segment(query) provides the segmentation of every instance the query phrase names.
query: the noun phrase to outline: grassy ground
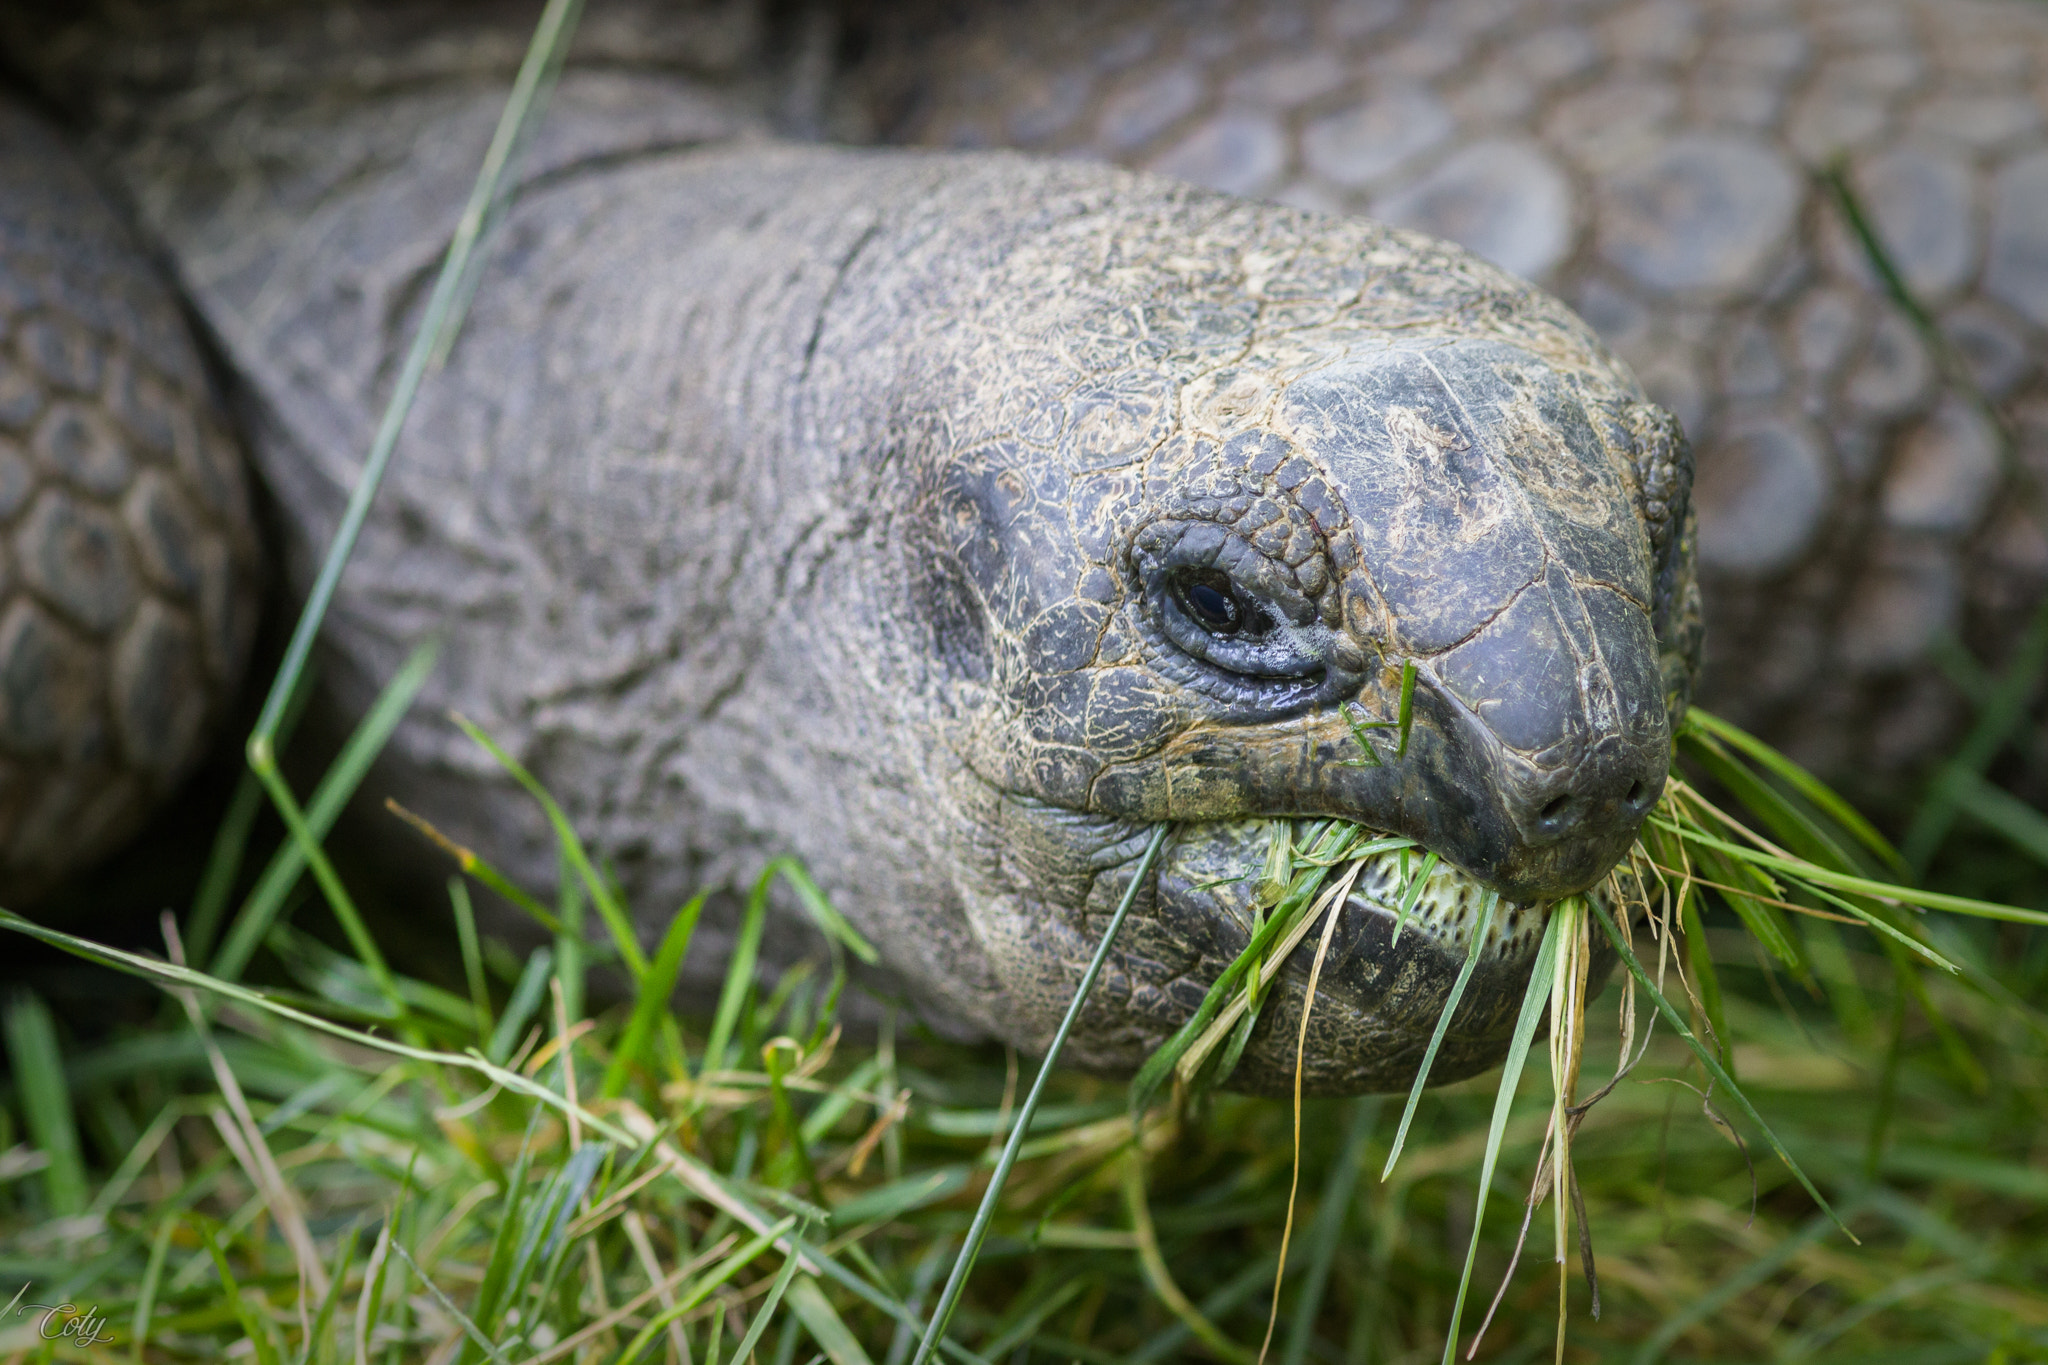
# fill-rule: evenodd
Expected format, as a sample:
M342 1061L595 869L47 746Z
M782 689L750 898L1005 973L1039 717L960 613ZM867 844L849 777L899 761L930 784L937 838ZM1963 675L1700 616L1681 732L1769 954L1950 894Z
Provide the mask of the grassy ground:
M0 1359L733 1360L905 1361L972 1214L1033 1067L999 1049L950 1046L897 1029L851 1041L832 1025L835 951L763 989L736 975L716 1008L680 1024L631 1000L588 1011L584 972L618 950L547 947L525 957L464 932L466 894L447 902L440 980L367 967L328 905L304 892L267 901L271 865L247 858L207 960L220 978L174 977L168 949L18 983L3 1012L12 1086L0 1115L0 1288L23 1295L0 1325ZM1801 916L1796 929L1813 978L1803 986L1725 909L1710 908L1694 939L1711 956L1735 1076L1861 1245L1852 1244L1743 1121L1709 1116L1699 1061L1667 1030L1579 1131L1573 1148L1602 1296L1597 1322L1576 1263L1569 1284L1571 1359L2048 1360L2048 1023L2048 932L2030 926L1930 919L1928 940L1969 971L1904 973L1865 930ZM1267 1330L1294 1169L1290 1106L1216 1093L1188 1112L1157 1105L1134 1137L1123 1083L1062 1074L1037 1114L951 1328L955 1360L1255 1360ZM1402 1097L1304 1104L1299 1188L1269 1360L1439 1360L1465 1254L1497 1077L1425 1093L1393 1179L1379 1180ZM1462 1342L1466 1345L1506 1269L1549 1112L1551 1083L1532 1066L1508 1119ZM1545 1209L1476 1358L1527 1360L1554 1350L1559 1278ZM1937 859L2008 895L2043 889L2020 846L1961 827ZM246 973L264 989L228 984L219 946L271 902L280 907ZM1601 1080L1619 1045L1612 988L1588 1014L1587 1079ZM645 1000L664 998L681 932L637 965Z

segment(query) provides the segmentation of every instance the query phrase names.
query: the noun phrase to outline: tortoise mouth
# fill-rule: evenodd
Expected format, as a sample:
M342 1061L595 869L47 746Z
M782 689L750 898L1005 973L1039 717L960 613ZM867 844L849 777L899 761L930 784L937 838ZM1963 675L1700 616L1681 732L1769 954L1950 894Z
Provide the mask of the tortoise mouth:
M1549 902L1511 902L1470 875L1414 846L1331 861L1319 890L1294 913L1310 921L1270 975L1271 995L1228 1087L1258 1093L1282 1093L1292 1085L1297 1037L1314 962L1327 928L1328 946L1316 984L1302 1066L1307 1089L1325 1093L1407 1089L1477 939L1473 969L1432 1069L1432 1083L1453 1081L1489 1068L1504 1056L1549 913ZM1245 951L1262 925L1279 910L1260 905L1258 886L1272 827L1268 821L1225 821L1182 826L1161 867L1156 892L1159 924L1200 962L1192 974L1204 991ZM1324 892L1348 879L1351 883L1331 925L1313 911Z
M1418 848L1385 851L1365 857L1345 900L1345 914L1374 914L1390 917L1396 932L1426 934L1436 945L1462 959L1470 951L1473 938L1485 921L1482 955L1516 951L1525 945L1532 954L1548 908L1544 904L1509 902L1466 873ZM1347 875L1341 862L1331 869L1332 876Z
M1326 975L1334 963L1337 942L1346 938L1344 920L1357 921L1351 937L1358 937L1369 924L1384 932L1388 950L1446 955L1461 964L1485 926L1479 948L1482 962L1490 958L1533 959L1551 902L1512 900L1415 842L1404 847L1384 848L1358 856L1343 854L1328 860L1309 903L1296 913L1312 917L1315 898L1348 881ZM1219 907L1248 944L1254 932L1279 908L1258 905L1257 863L1252 880L1229 883L1241 891ZM1398 836L1356 825L1357 835L1349 842L1352 849L1397 841ZM1304 974L1312 963L1306 939L1289 954L1284 969ZM1318 864L1303 857L1293 867L1297 874ZM1270 837L1268 824L1254 826L1261 837ZM1433 1013L1425 1032L1436 1023Z

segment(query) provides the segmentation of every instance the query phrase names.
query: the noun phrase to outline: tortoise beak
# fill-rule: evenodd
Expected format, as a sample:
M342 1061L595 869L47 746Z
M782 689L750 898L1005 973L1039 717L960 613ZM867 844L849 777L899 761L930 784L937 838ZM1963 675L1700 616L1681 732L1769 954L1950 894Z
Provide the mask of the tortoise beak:
M1554 568L1471 639L1419 666L1409 751L1383 769L1338 769L1339 803L1363 822L1405 833L1513 902L1548 901L1589 888L1623 857L1662 791L1670 754L1669 728L1649 618L1640 606L1604 588L1585 588Z
M1495 797L1480 838L1438 851L1513 899L1549 899L1583 890L1621 859L1662 790L1670 755L1670 736L1652 624L1643 608L1609 588L1578 584L1555 565L1476 636L1435 660L1430 672L1448 722L1445 747L1451 781L1481 780Z
M1360 354L1289 386L1283 412L1292 436L1314 453L1343 500L1363 567L1347 580L1347 620L1384 623L1385 654L1414 660L1421 680L1412 744L1393 774L1334 773L1323 785L1350 789L1338 810L1364 822L1409 835L1516 902L1548 900L1588 888L1621 858L1660 792L1669 761L1669 728L1652 621L1649 546L1629 483L1569 382L1533 355L1495 341L1459 340ZM1384 697L1366 695L1367 711L1384 715Z

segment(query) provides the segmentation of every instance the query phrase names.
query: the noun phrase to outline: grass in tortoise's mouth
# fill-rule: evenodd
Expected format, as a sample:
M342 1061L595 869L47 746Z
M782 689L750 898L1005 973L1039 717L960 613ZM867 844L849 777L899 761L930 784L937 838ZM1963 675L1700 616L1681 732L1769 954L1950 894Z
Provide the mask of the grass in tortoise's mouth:
M1900 950L1954 974L1961 970L1930 946L1908 912L1918 907L2002 919L2026 912L1914 889L1901 856L1853 807L1798 766L1745 732L1695 707L1677 725L1673 750L1734 796L1762 833L1713 802L1675 769L1628 854L1590 891L1536 907L1502 906L1500 896L1409 839L1335 820L1312 824L1298 838L1294 821L1272 822L1264 865L1253 874L1256 921L1248 944L1212 986L1194 1016L1148 1059L1131 1086L1131 1114L1139 1120L1169 1081L1178 1108L1228 1080L1256 1024L1268 990L1289 958L1321 925L1298 1026L1294 1092L1294 1153L1298 1174L1306 1033L1340 907L1356 897L1393 915L1395 939L1417 919L1438 942L1465 955L1416 1074L1382 1174L1391 1175L1454 1014L1481 956L1509 933L1509 913L1536 910L1544 927L1502 1072L1479 1187L1490 1188L1510 1107L1538 1027L1548 1014L1553 1106L1514 1257L1518 1261L1537 1207L1550 1200L1555 1258L1565 1264L1575 1186L1570 1143L1585 1114L1641 1061L1659 1015L1687 1043L1712 1081L1756 1126L1822 1210L1842 1222L1723 1066L1728 1030L1699 919L1704 892L1715 891L1768 953L1799 977L1809 970L1785 912L1863 925ZM1613 1077L1584 1101L1578 1097L1595 926L1624 963L1620 1053ZM1448 1340L1456 1344L1480 1238L1485 1200L1478 1204ZM1646 925L1659 951L1653 973L1635 953L1631 925ZM1291 1193L1273 1301L1276 1313L1295 1207ZM1406 695L1400 722L1353 726L1369 755L1372 728L1398 728L1405 749ZM1598 1295L1588 1236L1581 1217L1577 1231L1582 1264ZM1698 1034L1664 991L1674 971ZM1638 990L1649 998L1653 1018L1638 1040ZM1672 957L1673 927L1685 929L1687 962ZM1563 1351L1565 1281L1560 1275L1559 1352Z
M1133 1109L1142 1110L1169 1076L1184 1102L1224 1084L1233 1072L1258 1021L1272 984L1317 924L1333 925L1342 907L1358 901L1391 917L1395 946L1411 928L1472 962L1508 934L1513 907L1502 908L1499 895L1412 840L1339 820L1299 821L1282 819L1268 822L1265 860L1259 868L1227 881L1250 883L1248 941L1227 969L1217 977L1195 1016L1149 1059L1133 1088ZM1469 971L1457 983L1460 994Z

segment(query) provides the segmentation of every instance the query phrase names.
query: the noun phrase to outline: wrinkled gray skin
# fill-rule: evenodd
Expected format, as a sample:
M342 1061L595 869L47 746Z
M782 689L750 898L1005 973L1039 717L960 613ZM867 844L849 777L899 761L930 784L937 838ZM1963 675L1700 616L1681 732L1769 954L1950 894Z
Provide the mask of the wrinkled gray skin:
M585 66L565 76L461 338L425 392L325 631L339 704L358 711L417 641L442 636L442 662L377 783L537 885L552 877L540 814L440 717L461 710L528 762L608 858L653 926L694 886L733 882L779 852L799 855L929 1017L1042 1046L1155 821L1179 825L1071 1045L1085 1065L1128 1068L1184 1018L1249 930L1248 882L1270 817L1337 816L1413 836L1469 876L1394 949L1388 908L1363 894L1346 906L1310 1032L1307 1084L1322 1092L1405 1085L1470 934L1480 884L1526 906L1590 887L1615 863L1658 793L1698 650L1685 443L1621 365L1558 302L1458 249L1366 222L1259 204L1090 165L796 147L762 139L745 84ZM100 72L101 148L220 350L300 582L334 525L504 90L369 25L348 41L394 65L309 75L305 36L291 26L146 73ZM1467 1075L1497 1055L1542 916L1519 908L1496 930L1437 1077ZM1291 971L1237 1082L1275 1089L1290 1075L1300 978ZM1408 752L1363 764L1342 707L1392 719L1404 660L1419 673ZM1200 586L1234 594L1244 631L1204 629Z

